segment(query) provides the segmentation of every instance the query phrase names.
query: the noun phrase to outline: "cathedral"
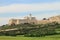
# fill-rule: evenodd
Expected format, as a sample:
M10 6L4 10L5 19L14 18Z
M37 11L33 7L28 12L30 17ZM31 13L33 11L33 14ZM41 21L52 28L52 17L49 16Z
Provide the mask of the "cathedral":
M37 20L36 17L32 17L32 14L28 14L30 15L26 17L26 16L22 19L10 19L8 24L10 25L15 24L15 25L28 23L31 24L37 24Z

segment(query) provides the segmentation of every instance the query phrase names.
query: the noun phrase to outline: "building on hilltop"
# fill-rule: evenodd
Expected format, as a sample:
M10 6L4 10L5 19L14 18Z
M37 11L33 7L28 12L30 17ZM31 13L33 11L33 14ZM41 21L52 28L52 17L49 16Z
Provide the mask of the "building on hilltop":
M15 24L15 25L19 24L23 24L27 23L32 24L45 24L49 23L56 22L60 23L60 15L58 16L54 16L47 19L45 18L42 19L44 20L37 20L36 17L32 17L32 14L28 14L30 15L26 17L25 15L24 19L10 19L8 24L10 25Z
M37 19L34 17L32 17L32 14L28 14L30 15L26 17L25 15L24 19L10 19L8 24L10 25L15 24L15 25L20 24L30 23L31 24L36 24L37 23Z

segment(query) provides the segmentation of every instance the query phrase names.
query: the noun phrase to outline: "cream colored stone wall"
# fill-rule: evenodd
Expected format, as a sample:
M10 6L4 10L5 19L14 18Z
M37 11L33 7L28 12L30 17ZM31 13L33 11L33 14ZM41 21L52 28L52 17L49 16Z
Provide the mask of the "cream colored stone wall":
M32 23L36 24L37 22L37 21L35 17L31 17L30 20L28 16L27 18L21 19L10 19L8 24L10 25L14 23L15 24L17 25L18 24L30 23L32 24Z

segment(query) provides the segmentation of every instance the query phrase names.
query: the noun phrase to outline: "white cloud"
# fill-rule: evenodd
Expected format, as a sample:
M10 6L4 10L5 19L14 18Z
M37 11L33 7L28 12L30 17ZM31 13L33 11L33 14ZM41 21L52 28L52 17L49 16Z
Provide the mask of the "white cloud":
M1 18L0 16L0 26L3 25L7 24L8 23L8 19L10 18Z
M51 13L47 13L39 14L34 15L38 20L42 20L44 18L49 18L54 16L58 16L59 14L55 12Z
M19 12L32 11L39 11L52 10L60 10L60 3L58 2L54 2L56 3L43 3L31 4L13 4L5 6L0 6L0 13L13 12Z

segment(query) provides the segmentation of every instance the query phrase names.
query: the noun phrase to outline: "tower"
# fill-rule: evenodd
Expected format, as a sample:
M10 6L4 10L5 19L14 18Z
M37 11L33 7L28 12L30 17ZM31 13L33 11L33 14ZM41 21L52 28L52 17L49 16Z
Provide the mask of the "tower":
M30 12L29 16L32 17L32 14Z
M32 14L30 12L29 17L31 21L32 18Z

